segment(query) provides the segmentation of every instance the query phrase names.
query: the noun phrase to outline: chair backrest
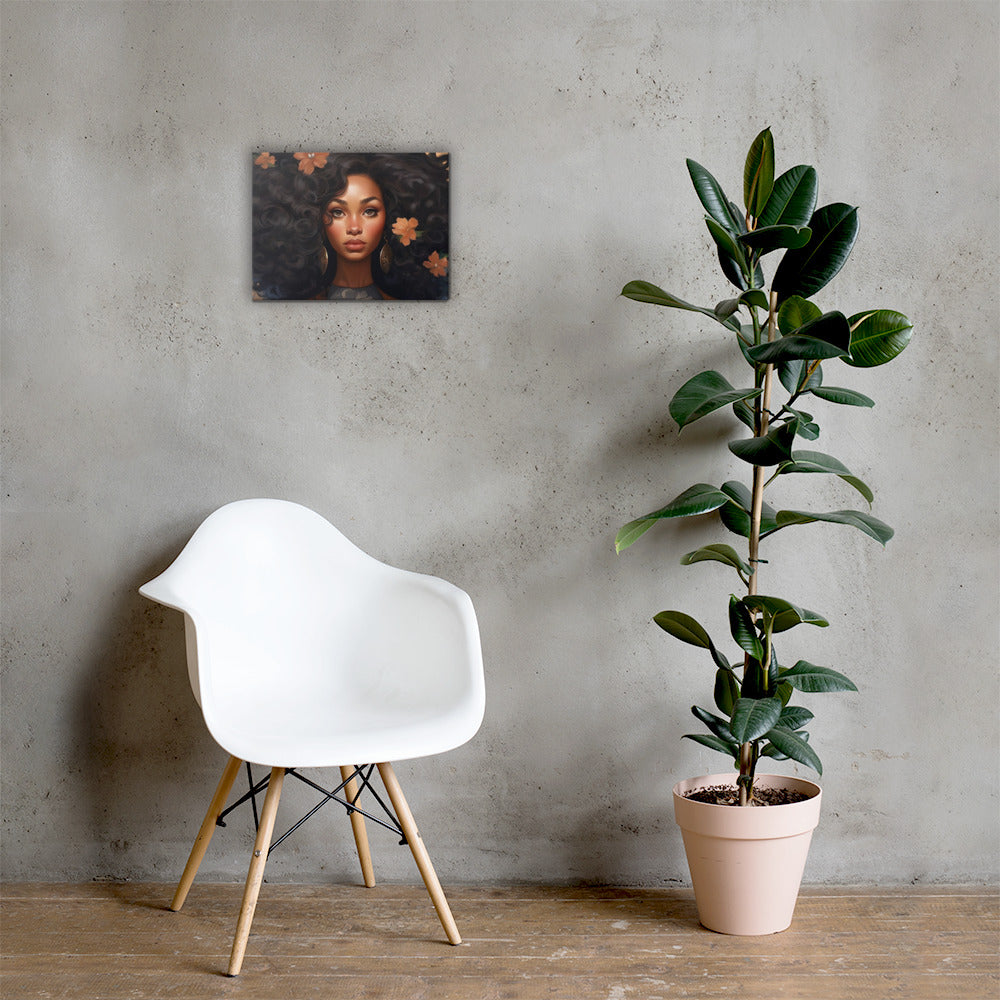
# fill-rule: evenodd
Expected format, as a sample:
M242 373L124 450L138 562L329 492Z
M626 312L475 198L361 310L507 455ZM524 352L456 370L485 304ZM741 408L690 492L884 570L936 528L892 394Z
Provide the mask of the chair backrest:
M364 574L382 565L354 545L330 523L310 509L285 500L251 499L232 502L216 510L199 526L179 556L164 573L140 588L143 595L183 611L210 610L213 615L226 615L227 609L234 608L241 620L258 611L273 610L276 602L305 600L315 587L325 591L331 579L339 575Z
M360 550L322 516L300 505L282 500L254 499L233 502L213 512L198 528L181 553L166 571L139 589L143 595L185 613L188 636L188 659L194 696L201 702L194 631L199 623L210 624L214 632L231 631L241 645L253 650L253 662L272 657L301 665L326 645L323 637L338 630L364 600L367 591L394 570Z

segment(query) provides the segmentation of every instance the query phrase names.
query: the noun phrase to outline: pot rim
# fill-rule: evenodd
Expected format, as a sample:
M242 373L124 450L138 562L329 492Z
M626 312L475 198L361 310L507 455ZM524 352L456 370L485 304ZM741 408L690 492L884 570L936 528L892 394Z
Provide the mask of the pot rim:
M802 805L821 795L822 789L820 785L812 780L791 775L769 774L756 774L754 781L762 787L777 788L790 788L808 794L807 799L797 803L786 803L775 806L767 806L768 809L784 809ZM717 785L726 785L737 786L737 780L731 772L702 775L681 780L674 785L672 791L674 796L682 798L693 805L703 806L714 809L732 809L734 806L700 802L687 798L686 793L702 787Z
M682 830L716 837L755 840L780 839L810 832L818 825L822 795L820 785L807 779L784 775L758 775L765 787L792 788L808 793L810 797L802 801L774 806L751 808L700 802L686 798L683 792L707 785L733 783L732 773L699 776L679 782L673 788L674 814L675 821Z

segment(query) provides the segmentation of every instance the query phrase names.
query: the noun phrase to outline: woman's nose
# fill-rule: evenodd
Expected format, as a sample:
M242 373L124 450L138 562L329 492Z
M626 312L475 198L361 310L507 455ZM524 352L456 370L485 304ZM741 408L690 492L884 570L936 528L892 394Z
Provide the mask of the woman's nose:
M362 230L361 224L359 219L357 217L349 219L347 232L354 234L359 234Z

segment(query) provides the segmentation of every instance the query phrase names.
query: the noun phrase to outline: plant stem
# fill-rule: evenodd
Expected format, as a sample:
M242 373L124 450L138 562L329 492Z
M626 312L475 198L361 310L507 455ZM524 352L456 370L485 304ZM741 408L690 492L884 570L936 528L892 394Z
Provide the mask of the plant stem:
M761 406L762 412L762 419L761 434L766 434L768 429L770 406L771 389L773 378L773 365L767 364L764 369L764 387ZM769 305L770 305L767 324L767 331L768 343L774 342L777 326L777 294L772 291L770 296Z
M740 745L740 779L738 785L740 806L748 806L752 798L754 759L754 746L751 741Z
M748 583L748 597L758 594L758 578L760 535L765 479L765 467L755 465L753 469L753 485L749 542L749 559L751 574ZM739 788L741 806L748 805L751 799L754 761L753 746L748 742L740 747L740 764L741 780ZM763 436L768 432L771 389L773 377L773 365L764 365L763 390L757 410L757 436ZM775 339L776 328L777 296L773 290L770 295L767 328L768 343ZM745 671L749 658L749 654L745 660ZM763 665L766 670L769 666L768 662Z
M762 662L763 680L763 687L766 692L769 684L769 675L772 653L772 633L773 619L769 616L765 615L764 619L765 623L765 634L764 657Z

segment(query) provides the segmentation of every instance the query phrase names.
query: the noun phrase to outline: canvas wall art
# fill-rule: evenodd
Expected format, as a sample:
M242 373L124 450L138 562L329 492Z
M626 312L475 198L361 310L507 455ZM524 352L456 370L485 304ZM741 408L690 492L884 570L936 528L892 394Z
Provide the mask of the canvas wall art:
M349 301L446 300L449 296L449 155L440 152L396 153L267 152L253 153L252 281L254 301L295 300Z

